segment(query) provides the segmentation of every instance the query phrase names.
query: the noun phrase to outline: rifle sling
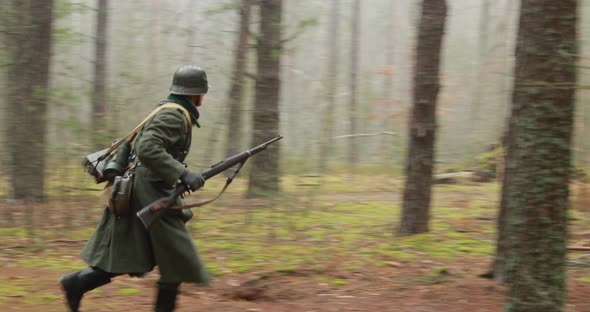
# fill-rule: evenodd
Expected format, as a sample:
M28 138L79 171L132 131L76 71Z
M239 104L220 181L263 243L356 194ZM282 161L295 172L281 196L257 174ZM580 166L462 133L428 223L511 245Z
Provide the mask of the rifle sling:
M239 163L233 172L230 177L228 177L224 186L218 195L211 199L191 204L187 205L179 206L173 206L168 209L186 209L200 207L208 204L218 199L222 195L232 182L233 180L237 175L242 167L245 163L247 159L246 157L246 159Z
M218 199L225 191L231 183L233 179L228 179L225 184L224 186L218 195L211 199L191 204L187 205L179 206L173 206L168 209L187 209L199 207L206 205Z

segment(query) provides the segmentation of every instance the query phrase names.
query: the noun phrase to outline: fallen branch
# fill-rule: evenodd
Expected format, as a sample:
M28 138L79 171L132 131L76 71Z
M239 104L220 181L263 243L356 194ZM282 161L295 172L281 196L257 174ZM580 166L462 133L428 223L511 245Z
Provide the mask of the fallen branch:
M15 246L0 247L0 250L17 249L20 249L30 247L30 245L13 245Z
M567 248L570 251L590 251L590 247L580 246L572 246Z
M359 137L375 136L380 135L398 135L397 133L391 132L379 132L377 133L360 134L356 134L344 135L332 137L332 139L348 138Z
M246 72L245 74L244 72L244 76L251 79L255 81L258 80L258 76L255 74Z
M86 239L76 240L59 239L55 239L57 240L54 240L46 242L46 244L53 244L57 243L68 244L72 244L83 243L87 241Z

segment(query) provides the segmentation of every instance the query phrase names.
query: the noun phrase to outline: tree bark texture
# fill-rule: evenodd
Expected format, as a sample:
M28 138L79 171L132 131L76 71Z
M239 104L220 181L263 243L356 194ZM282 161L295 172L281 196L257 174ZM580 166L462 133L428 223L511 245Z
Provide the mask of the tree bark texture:
M357 134L359 130L358 119L359 110L358 107L358 82L360 39L360 26L361 12L360 0L354 0L352 10L351 32L350 73L350 97L349 112L350 134ZM359 162L359 157L358 140L353 136L349 141L348 161L350 166L353 167Z
M507 190L511 182L512 173L511 169L514 165L511 160L514 159L510 153L515 149L509 147L512 143L512 134L519 110L513 105L511 105L511 113L507 118L502 116L502 119L507 119L506 128L506 134L502 136L500 144L505 148L504 168L497 170L501 173L499 177L502 181L502 187L500 204L497 222L497 229L496 250L491 269L491 276L498 284L504 284L507 280L505 264L506 258L506 253L509 248L510 240L507 234L506 228L507 212ZM502 61L499 70L508 72L508 56L509 52L508 45L508 40L511 27L511 13L515 5L513 1L506 3L504 15L497 24L496 32L498 40L498 47L499 55ZM500 83L499 91L504 94L508 94L512 88L512 84L509 78L505 78ZM500 108L502 112L507 111Z
M500 205L497 219L496 246L496 250L491 269L491 276L498 284L503 284L507 281L506 270L506 254L510 245L510 241L506 229L507 217L508 189L512 182L512 169L514 166L512 153L513 153L512 141L514 128L514 124L517 118L518 110L513 110L510 118L508 122L508 132L503 144L506 150L505 162L505 166L502 178L502 185Z
M439 76L440 56L445 25L447 5L445 0L424 0L422 4L422 14L419 28L414 79L413 108L409 128L409 149L406 164L406 181L403 198L401 222L398 231L403 235L420 233L429 231L429 226L432 178L434 167L434 152L436 125L435 113L439 88Z
M255 102L253 119L253 140L252 145L256 145L275 137L279 134L280 62L282 50L281 34L282 22L282 0L261 0L260 5L260 37L257 44L257 73L255 91ZM251 198L258 197L269 197L279 192L279 150L278 145L273 145L264 152L251 159L252 166L250 171L247 197Z
M498 178L502 180L502 186L500 204L497 220L496 243L496 249L494 258L489 275L493 278L496 283L503 284L507 281L505 261L506 261L506 253L509 247L510 241L506 231L507 209L507 189L511 182L512 173L511 169L514 165L510 161L513 157L509 155L514 148L509 148L513 136L511 133L514 128L513 124L517 119L518 110L514 109L516 106L511 106L512 111L507 119L505 128L507 132L502 137L500 141L505 150L504 161L504 168L496 171L501 173ZM510 21L510 13L513 8L514 4L510 2L506 4L504 17L498 23L496 30L498 41L498 51L502 60L501 65L501 70L508 68L507 62L508 56L508 32ZM509 92L510 87L501 87L505 85L508 86L507 77L500 82L500 87L499 91L502 93ZM501 168L501 164L498 161L498 167Z
M571 161L571 141L573 129L574 96L576 80L576 59L577 47L576 28L577 0L554 1L550 0L523 0L522 4L516 51L515 84L513 94L513 117L508 156L510 182L505 189L507 204L507 230L511 241L506 260L506 270L508 277L508 292L506 310L511 312L530 311L564 311L567 226L567 209L569 205L569 180Z
M14 19L10 21L7 35L10 63L8 67L6 80L8 95L8 110L7 127L9 155L9 172L13 198L20 200L40 201L44 199L44 185L47 111L52 25L53 0L37 1L26 1L12 0L8 6L14 10Z
M251 11L251 0L242 0L239 12L240 16L240 22L234 55L234 65L230 89L227 102L229 107L228 131L226 133L226 142L225 155L228 157L237 153L241 150L240 140L243 132L241 118L241 103L243 92L246 63L247 63L248 42Z
M340 0L331 0L331 10L328 37L327 41L329 54L328 61L327 86L327 106L323 112L322 121L322 142L320 146L319 165L319 169L322 173L327 171L327 160L331 154L332 146L332 140L334 124L334 113L336 105L336 96L338 72L339 54L339 27Z
M106 62L107 38L108 0L97 0L98 4L95 39L95 51L94 74L92 100L92 113L91 120L92 128L93 148L97 150L104 148L107 138L106 112L107 112L106 77Z

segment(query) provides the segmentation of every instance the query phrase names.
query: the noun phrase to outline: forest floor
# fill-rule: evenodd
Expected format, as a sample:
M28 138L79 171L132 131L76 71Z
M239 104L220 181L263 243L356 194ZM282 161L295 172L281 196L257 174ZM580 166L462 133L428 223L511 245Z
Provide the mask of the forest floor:
M242 180L216 203L202 208L189 223L201 255L213 277L211 287L182 284L177 311L309 311L502 311L506 288L479 276L488 270L494 252L495 224L499 186L494 183L439 185L435 186L430 233L398 238L392 234L399 218L401 181L389 178L333 176L318 181L316 177L288 177L283 182L285 195L270 201L241 199L246 184ZM0 229L0 311L66 311L57 279L62 275L86 266L77 256L101 214L95 199L79 199L72 203L36 207L35 230L32 235L25 227L16 226ZM152 311L158 275L156 270L143 278L118 277L111 283L87 294L82 303L82 311ZM571 251L568 255L567 312L590 311L590 251ZM570 215L570 246L590 247L590 211L571 210ZM220 183L209 184L200 197L207 198L217 191ZM26 210L17 210L12 216L17 224ZM87 207L92 220L84 219L79 207ZM63 218L76 210L76 217ZM358 187L349 188L353 180Z

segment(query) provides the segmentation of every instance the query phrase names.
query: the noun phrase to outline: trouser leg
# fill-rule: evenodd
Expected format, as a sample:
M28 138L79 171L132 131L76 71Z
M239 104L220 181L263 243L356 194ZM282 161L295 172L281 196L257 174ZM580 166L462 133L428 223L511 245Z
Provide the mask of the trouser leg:
M80 302L84 294L89 291L106 284L110 283L111 278L121 274L109 273L97 268L89 267L79 271L62 276L59 281L66 295L66 303L70 312L75 312L79 311Z
M158 290L155 308L155 312L169 312L174 311L176 305L176 301L179 287L180 283L166 283L158 282Z

